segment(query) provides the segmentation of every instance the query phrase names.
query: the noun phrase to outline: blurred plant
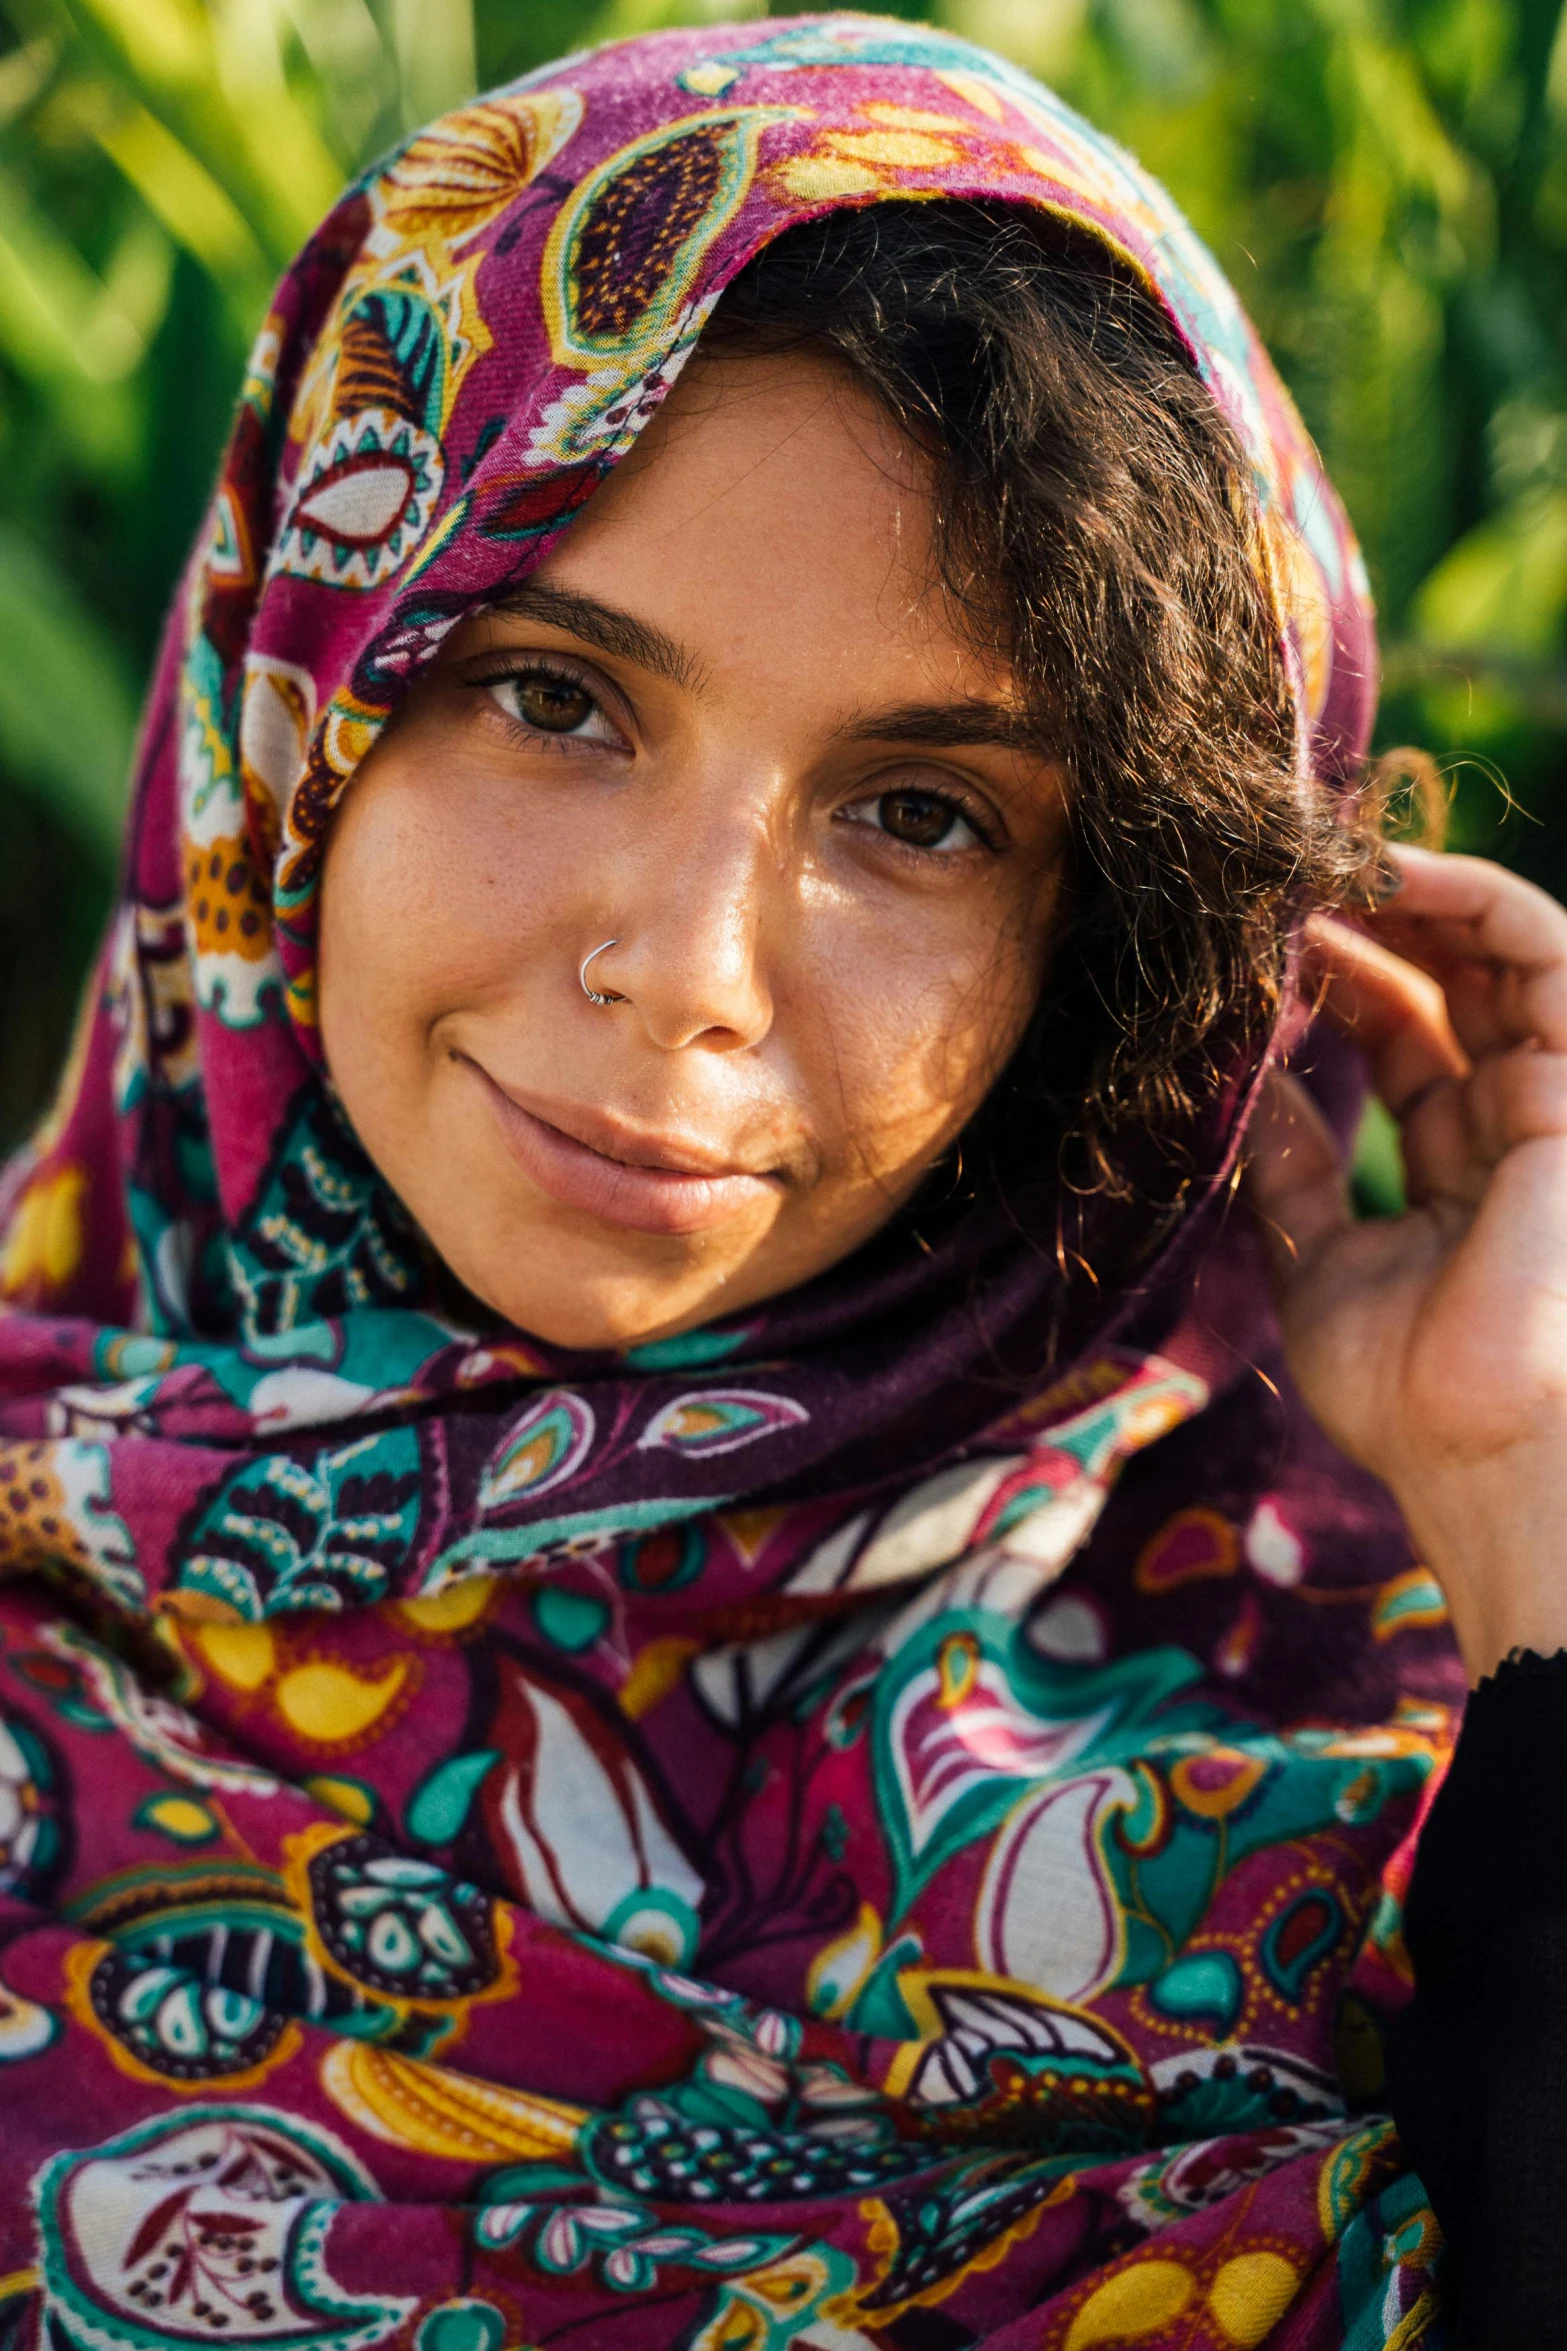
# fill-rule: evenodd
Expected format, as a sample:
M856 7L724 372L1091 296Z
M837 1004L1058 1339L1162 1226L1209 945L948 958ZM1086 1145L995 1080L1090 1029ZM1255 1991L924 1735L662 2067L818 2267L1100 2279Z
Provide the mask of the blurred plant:
M1567 895L1567 14L1561 0L913 0L889 13L934 17L1041 72L1166 179L1234 277L1293 386L1362 531L1389 642L1385 739L1423 739L1456 769L1455 837L1503 853ZM411 125L470 92L588 42L656 27L769 13L726 0L0 0L0 1143L37 1107L107 895L141 677L209 484L248 342L272 280L349 173ZM1505 771L1521 813L1501 827L1505 803L1484 778Z
M12 1139L45 1087L108 891L131 752L137 697L172 585L207 492L247 348L276 276L355 167L406 128L470 93L476 81L472 13L457 0L79 0L6 0L9 41L0 52L0 1142Z
M1078 13L1057 73L1063 88L1167 180L1231 273L1294 389L1361 532L1381 608L1387 661L1382 740L1423 739L1454 768L1453 841L1502 854L1567 893L1567 800L1563 796L1567 690L1567 309L1567 12L1552 0L1101 0ZM949 16L975 31L1002 0L948 0ZM1499 767L1516 795L1513 818L1490 780Z

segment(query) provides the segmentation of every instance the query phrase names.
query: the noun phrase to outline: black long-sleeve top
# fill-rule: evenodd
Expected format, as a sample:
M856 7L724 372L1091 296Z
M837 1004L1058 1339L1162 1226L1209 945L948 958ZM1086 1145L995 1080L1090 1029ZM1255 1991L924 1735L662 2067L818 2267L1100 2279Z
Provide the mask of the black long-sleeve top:
M1393 2037L1390 2097L1406 2156L1421 2176L1449 2245L1459 2351L1567 2351L1567 1651L1548 1659L1525 1653L1507 1661L1472 1694L1452 1766L1422 1835L1404 1924L1418 1990Z

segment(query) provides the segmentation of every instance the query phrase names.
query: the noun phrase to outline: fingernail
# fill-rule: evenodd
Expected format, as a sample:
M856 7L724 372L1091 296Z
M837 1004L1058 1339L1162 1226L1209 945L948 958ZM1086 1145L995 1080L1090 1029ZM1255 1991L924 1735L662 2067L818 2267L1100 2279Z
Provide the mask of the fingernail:
M1384 860L1379 862L1370 880L1369 887L1373 904L1379 905L1384 904L1400 892L1404 886L1404 875L1397 867Z

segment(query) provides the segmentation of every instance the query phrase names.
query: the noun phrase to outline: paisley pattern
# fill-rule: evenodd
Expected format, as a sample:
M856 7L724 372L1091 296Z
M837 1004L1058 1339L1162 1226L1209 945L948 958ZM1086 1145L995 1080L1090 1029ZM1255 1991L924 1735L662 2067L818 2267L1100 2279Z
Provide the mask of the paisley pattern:
M638 1441L643 1448L658 1446L689 1457L703 1458L736 1450L783 1428L805 1426L810 1416L805 1406L793 1400L756 1391L714 1387L677 1396L656 1414Z
M1379 2110L1383 2024L1409 1990L1398 1902L1461 1686L1436 1593L1383 1496L1327 1451L1291 1402L1246 1238L1222 1218L1250 1073L1214 1090L1185 1224L1126 1297L1092 1296L1061 1273L1049 1171L1025 1219L984 1197L928 1253L897 1232L804 1293L618 1358L575 1357L453 1317L415 1231L342 1120L320 1066L314 940L321 857L337 803L409 683L459 616L528 573L658 407L728 278L776 232L827 207L957 191L1067 213L1145 274L1252 459L1259 558L1291 667L1302 767L1347 782L1367 734L1371 625L1354 543L1288 401L1216 266L1140 169L1014 68L925 26L833 16L661 34L570 60L431 125L349 191L285 280L253 353L224 467L154 682L121 898L54 1111L0 1182L0 2336L8 2351L155 2351L222 2338L317 2351L499 2351L569 2341L647 2351L1092 2351L1095 2346L1403 2351L1444 2339L1436 2226Z
M458 1882L431 1862L401 1855L370 1836L307 1833L304 1904L328 1965L353 1984L415 2006L447 2008L495 1986L500 1973L492 1905L474 1886Z
M36 1901L45 1894L61 1858L64 1828L56 1768L42 1739L20 1714L0 1717L0 1896Z
M208 1597L226 1611L250 1620L291 1608L331 1608L382 1597L408 1553L416 1526L421 1484L417 1441L411 1431L395 1430L318 1451L308 1463L281 1452L268 1454L230 1476L199 1513L177 1563L175 1588Z
M83 1987L93 2020L115 2047L147 2077L170 2083L217 2083L234 2090L256 2083L298 2038L287 2012L269 2008L250 1991L208 1979L199 1965L182 1963L183 1954L111 1946L96 1957L90 1944L82 1955L92 1963Z
M374 2196L374 2186L339 2141L261 2108L213 2107L134 2129L78 2158L64 2156L46 2168L38 2187L40 2222L51 2311L66 2342L96 2351L210 2342L227 2333L318 2351L364 2351L387 2338L413 2305L409 2297L345 2293L328 2270L323 2251L333 2212L347 2199Z
M493 1461L486 1466L480 1489L483 1507L490 1513L524 1497L534 1497L567 1479L580 1466L592 1443L595 1427L592 1410L583 1398L560 1392L546 1394L509 1430Z

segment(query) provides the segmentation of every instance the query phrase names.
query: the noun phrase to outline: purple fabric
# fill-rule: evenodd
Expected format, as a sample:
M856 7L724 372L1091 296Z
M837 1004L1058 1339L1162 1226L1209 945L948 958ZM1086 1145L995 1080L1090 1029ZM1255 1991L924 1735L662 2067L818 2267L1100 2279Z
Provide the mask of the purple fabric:
M535 564L658 405L724 284L771 235L828 207L935 193L1048 206L1104 237L1159 293L1254 463L1258 551L1291 665L1303 769L1352 779L1368 732L1376 666L1362 567L1339 506L1229 287L1159 189L1047 92L981 50L894 19L827 17L659 35L570 60L444 119L348 193L285 279L257 346L215 498L153 681L120 901L54 1113L5 1179L0 1253L0 1563L45 1577L0 1593L0 2340L105 2351L211 2339L472 2351L567 2340L639 2351L961 2351L969 2344L1414 2344L1430 2294L1435 2228L1376 2111L1379 2015L1406 1989L1396 1899L1457 1684L1439 1598L1380 1491L1331 1453L1288 1397L1252 1241L1226 1202L1249 1073L1216 1092L1185 1224L1124 1294L1063 1301L1048 1207L1032 1233L982 1205L929 1255L893 1234L808 1289L676 1342L594 1359L442 1320L416 1236L332 1104L315 1031L314 899L331 812L400 695L456 619Z

